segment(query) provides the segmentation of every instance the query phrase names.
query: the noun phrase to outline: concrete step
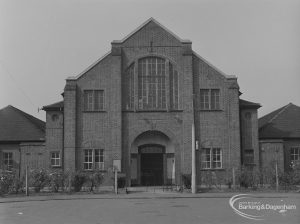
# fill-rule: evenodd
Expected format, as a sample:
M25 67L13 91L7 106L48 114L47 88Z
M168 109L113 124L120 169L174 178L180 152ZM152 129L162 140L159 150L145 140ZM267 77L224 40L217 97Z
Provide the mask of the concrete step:
M138 186L134 187L127 187L127 191L130 192L151 192L153 193L158 192L156 193L161 192L169 192L173 191L176 192L177 190L177 186Z

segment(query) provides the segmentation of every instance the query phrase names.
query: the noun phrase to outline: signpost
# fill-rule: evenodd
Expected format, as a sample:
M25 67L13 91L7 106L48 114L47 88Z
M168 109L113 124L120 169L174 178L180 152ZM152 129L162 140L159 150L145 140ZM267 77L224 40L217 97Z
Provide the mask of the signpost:
M120 173L121 169L121 160L113 160L113 164L114 176L114 186L115 194L118 194L118 170Z

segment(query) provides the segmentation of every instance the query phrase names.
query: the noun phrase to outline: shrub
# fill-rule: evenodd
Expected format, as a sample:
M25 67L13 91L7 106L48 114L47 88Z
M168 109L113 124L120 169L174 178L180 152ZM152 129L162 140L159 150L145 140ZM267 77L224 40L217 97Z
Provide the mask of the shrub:
M187 189L191 189L191 174L183 174L182 177L182 182L185 188Z
M100 172L102 171L95 171L87 175L87 181L89 184L90 191L93 191L94 189L94 187L98 187L103 181L103 179L104 175Z
M260 181L260 173L255 170L250 169L252 168L242 167L241 171L238 178L239 182L241 187L247 188L249 187L253 188L257 188Z
M47 184L48 186L49 181L49 177L46 171L42 169L40 170L35 170L31 171L30 177L31 181L31 186L33 186L36 193L40 192Z
M204 171L206 172L202 172L201 175L201 180L202 184L206 186L206 187L210 189L212 187L213 183L211 172L212 171Z
M272 184L270 185L275 185L276 181L275 170L272 168L269 167L261 169L260 174L260 184L263 185L267 185Z
M293 174L293 184L296 185L300 185L300 163L296 163L298 164L293 164L292 170Z
M0 194L16 193L17 194L22 189L23 185L23 181L19 179L19 178L15 170L11 171L0 171Z
M126 177L122 176L120 177L118 177L117 184L118 184L118 188L124 188L126 185Z
M297 170L289 170L291 171L279 173L278 176L279 181L279 185L284 187L284 189L292 189L294 186L299 184L300 183L300 179L299 170L297 173ZM274 177L274 182L276 182L276 177Z
M64 183L66 176L63 172L59 171L57 172L53 172L49 174L49 185L50 189L54 192L58 192L60 188L64 189Z
M82 187L84 184L88 179L87 174L86 174L82 172L78 171L77 173L76 171L72 179L72 186L74 187L74 191L77 192L79 192L82 188Z
M62 191L69 190L71 191L71 189L73 185L73 179L74 173L71 171L65 171L62 173L63 177L61 188Z
M2 171L0 175L0 194L5 194L9 193L11 187L13 182L14 176L12 172L8 171Z
M16 177L13 180L12 187L11 185L10 193L14 193L17 194L21 191L23 191L24 183L24 177L22 180L18 177L14 176Z

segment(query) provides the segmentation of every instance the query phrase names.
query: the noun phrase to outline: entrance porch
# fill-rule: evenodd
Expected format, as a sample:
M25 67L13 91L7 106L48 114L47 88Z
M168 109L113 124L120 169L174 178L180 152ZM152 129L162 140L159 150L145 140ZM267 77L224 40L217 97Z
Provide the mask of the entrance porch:
M172 145L168 137L161 132L153 131L149 131L141 135L136 139L133 150L131 150L130 156L131 178L131 186L155 186L170 185L175 182L175 163L174 150Z

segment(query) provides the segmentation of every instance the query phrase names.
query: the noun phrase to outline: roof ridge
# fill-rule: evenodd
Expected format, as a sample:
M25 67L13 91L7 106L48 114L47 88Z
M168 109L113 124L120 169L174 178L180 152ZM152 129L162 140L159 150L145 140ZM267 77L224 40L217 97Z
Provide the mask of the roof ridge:
M0 109L0 111L6 108L13 107L12 105L8 105Z
M54 103L44 106L45 107L54 105L65 101L63 100L59 100L61 101L58 101Z
M104 59L112 52L110 51L109 51L103 55L95 61L92 63L86 68L78 74L74 76L70 76L65 79L67 80L76 80L78 79L86 73L93 68Z
M220 69L215 66L207 60L197 53L198 52L193 51L193 54L201 60L203 61L212 68L218 72L222 75L227 79L236 79L238 78L234 75L229 75L224 72Z
M285 111L288 107L292 105L290 102L288 105L287 103L286 107L285 105L283 109L278 112L278 113L274 115L274 117L270 119L267 123L271 123L272 122Z
M45 127L41 127L38 123L37 125L37 122L42 123L43 123L44 126L45 124L45 122L25 112L11 105L8 105L18 113L24 117L33 124L39 129L43 131L43 132L45 131ZM30 118L32 119L34 120L30 120Z
M136 28L122 39L120 40L113 40L112 43L123 43L140 30L148 24L148 23L153 22L172 35L179 41L183 43L190 43L191 41L187 39L183 39L179 37L179 36L169 29L160 23L155 19L152 17L151 17L148 19Z

